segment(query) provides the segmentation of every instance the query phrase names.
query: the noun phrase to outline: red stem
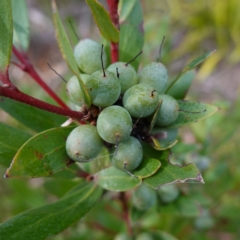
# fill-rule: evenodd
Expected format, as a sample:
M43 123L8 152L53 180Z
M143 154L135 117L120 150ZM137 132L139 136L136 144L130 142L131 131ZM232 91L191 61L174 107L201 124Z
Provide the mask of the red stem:
M52 105L43 101L37 99L21 92L15 87L9 86L0 86L0 96L2 96L7 97L20 102L36 107L50 112L69 117L77 120L81 120L83 118L84 114L80 112L70 110L70 109L63 108Z
M107 0L107 2L109 10L110 17L113 23L118 30L120 29L119 21L118 10L118 6L119 0ZM111 42L111 62L113 63L118 61L119 57L119 47L118 43Z
M56 94L42 79L36 71L30 62L28 57L24 52L20 52L14 45L13 48L13 52L22 64L22 65L21 69L26 72L42 87L60 106L64 108L69 109L68 107Z

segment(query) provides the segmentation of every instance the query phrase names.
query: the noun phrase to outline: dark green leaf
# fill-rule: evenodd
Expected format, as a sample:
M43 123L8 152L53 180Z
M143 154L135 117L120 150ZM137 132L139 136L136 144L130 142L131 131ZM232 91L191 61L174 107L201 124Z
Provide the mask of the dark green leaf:
M87 90L83 82L79 76L80 72L74 57L72 49L66 33L59 15L56 4L55 0L52 0L52 1L53 21L56 34L57 41L62 55L66 62L67 62L69 67L76 76L78 78L81 89L84 99L84 101L87 107L90 107L91 103L90 95L89 95Z
M86 0L86 1L90 8L96 24L98 27L102 36L108 41L117 43L119 40L119 32L118 30L112 22L108 13L102 5L95 0Z
M93 207L100 197L102 192L100 188L95 185L91 183L84 183L74 190L67 194L61 199L57 202L33 209L27 211L20 214L5 222L0 225L0 233L1 239L5 239L12 240L14 239L23 240L29 239L34 240L44 240L53 236L59 233L83 217Z
M29 139L19 150L15 156L12 163L10 167L6 173L6 177L19 178L30 178L48 176L60 171L67 167L72 161L68 156L66 152L65 146L67 137L74 127L64 127L51 129L40 133Z
M161 162L159 160L152 158L144 157L139 167L133 171L133 175L141 178L145 178L150 176L154 174L161 166Z
M194 164L190 164L183 166L175 165L171 164L168 158L169 158L169 151L157 151L148 146L144 144L144 153L146 156L156 158L160 160L162 164L160 169L153 175L148 178L145 178L143 181L151 187L157 189L161 187L162 186L172 183L183 183L188 181L192 181L201 183L205 183L204 182L200 173Z
M9 126L2 123L0 123L0 164L9 167L10 164L14 156L17 152L20 147L31 137L31 135L27 133L17 129Z
M184 101L178 100L180 112L179 110L179 115L175 122L169 126L167 127L172 128L178 128L182 126L190 124L206 118L210 116L215 113L218 109L218 108L212 105L196 102L186 101Z
M193 69L203 62L205 60L212 55L215 51L210 51L212 52L208 52L195 59L188 64L178 75L175 79L171 81L167 88L165 92L168 93L169 93L170 90L175 84L183 75L185 73Z
M30 36L29 26L28 11L27 7L26 0L11 0L12 4L13 18L14 32L13 33L13 42L14 44L18 49L23 51L26 52L28 48L29 44L29 34Z
M136 187L142 183L141 179L133 177L128 174L127 173L112 166L112 167L107 168L102 170L96 174L95 175L95 179L97 184L101 186L103 188L112 191L126 191Z
M143 19L143 15L141 5L139 1L134 1L136 3L130 8L126 7L126 5L128 6L133 5L128 2L133 2L133 1L123 0L122 0L119 5L120 19L120 32L119 49L120 61L128 62L131 60L142 50L144 41ZM140 60L140 55L135 61L131 63L135 68L137 70Z
M14 118L26 126L36 131L37 132L43 131L50 128L58 127L63 123L66 121L66 117L61 116L56 114L45 111L19 102L17 102L11 99L6 98L2 98L0 101L0 107Z
M0 3L0 73L4 73L7 72L7 69L9 65L12 49L13 28L11 1L7 0L1 0Z
M190 87L195 76L195 72L193 70L186 73L180 78L179 79L171 88L168 92L167 94L170 95L176 99L184 99Z

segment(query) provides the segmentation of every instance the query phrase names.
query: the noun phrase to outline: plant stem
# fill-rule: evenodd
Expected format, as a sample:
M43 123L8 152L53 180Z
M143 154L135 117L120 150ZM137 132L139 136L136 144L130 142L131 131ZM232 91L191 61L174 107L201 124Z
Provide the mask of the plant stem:
M118 10L118 6L119 0L107 0L107 2L109 9L109 13L112 21L115 26L119 31L120 28L119 21ZM119 47L118 43L111 42L111 62L113 63L118 61L119 57Z
M19 91L16 87L9 86L3 87L5 86L0 86L0 96L2 96L7 97L20 102L36 107L50 112L69 117L77 120L81 120L83 118L84 114L80 112L74 111L73 111L69 109L58 107L53 105L37 99Z
M133 235L133 233L130 220L129 216L128 205L127 199L126 192L121 192L119 196L120 201L121 201L123 213L123 220L125 221L128 233L128 234L131 238Z
M62 107L68 109L69 109L68 107L56 94L42 79L36 71L30 62L28 57L25 52L20 52L14 45L13 48L13 52L17 58L18 58L21 63L22 64L21 69L26 72L49 94L50 98L51 97Z

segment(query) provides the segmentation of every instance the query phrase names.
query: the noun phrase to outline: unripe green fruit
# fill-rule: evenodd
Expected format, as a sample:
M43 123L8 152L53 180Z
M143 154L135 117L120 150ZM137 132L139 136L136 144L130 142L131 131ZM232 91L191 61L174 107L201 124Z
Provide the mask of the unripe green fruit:
M79 67L84 73L91 74L96 71L102 69L101 56L101 50L102 48L100 44L90 39L83 39L75 46L74 51L74 56L77 63ZM103 48L103 63L105 69L107 62L107 56L105 51Z
M128 89L125 93L123 97L123 104L124 108L126 108L132 117L139 118L143 118L148 116L152 114L156 109L159 101L158 94L151 86L144 84L137 84Z
M67 83L66 87L67 93L67 94L69 97L70 101L79 106L85 105L84 104L84 100L81 89L79 81L77 77L76 76L72 76ZM89 75L85 74L80 74L80 77L85 84L88 79L89 77Z
M157 196L156 191L147 186L143 184L141 184L134 192L132 197L133 201L133 205L138 209L141 210L145 210L152 207L152 206L156 204L157 200Z
M117 70L115 69L118 69L119 79L121 86L121 93L123 93L128 89L133 86L137 84L137 75L135 70L130 64L126 65L128 63L122 62L118 62L111 64L107 69L107 70L113 72L117 77Z
M165 203L171 202L175 200L179 195L179 189L173 185L168 185L161 187L157 192L162 201Z
M129 237L127 233L118 233L114 238L114 240L134 240L130 237Z
M121 87L119 81L115 75L111 72L107 71L105 71L105 77L102 70L99 70L90 75L90 76L88 80L85 84L89 94L90 94L92 102L93 105L102 107L106 107L111 105L116 102L120 95L121 89Z
M66 142L66 148L68 156L73 160L76 161L82 162L90 160L98 156L98 155L101 151L103 144L103 142L99 135L95 126L91 125L83 125L76 127L69 135Z
M156 238L149 233L145 232L141 233L140 234L136 236L136 240L156 240ZM163 238L162 240L164 240Z
M202 230L207 230L213 227L214 225L214 221L213 217L212 217L207 209L204 209L200 212L202 212L200 216L195 219L194 224L197 229Z
M162 63L158 62L151 62L142 69L138 76L138 83L148 84L160 93L165 88L168 78L168 73L166 68Z
M124 170L131 171L137 168L140 164L142 160L143 154L143 152L141 144L135 137L130 136L126 141L121 142L117 145L117 149L113 152L112 153L111 161L114 166L119 169Z
M162 104L160 109L158 112L156 122L156 126L167 126L173 123L177 118L179 114L179 105L177 101L172 97L170 95L160 94L159 95L159 100L162 100Z
M109 143L116 144L127 139L130 135L132 127L132 119L130 115L127 111L127 110L119 106L113 106L105 108L99 115L97 121L97 128L98 132L102 139Z

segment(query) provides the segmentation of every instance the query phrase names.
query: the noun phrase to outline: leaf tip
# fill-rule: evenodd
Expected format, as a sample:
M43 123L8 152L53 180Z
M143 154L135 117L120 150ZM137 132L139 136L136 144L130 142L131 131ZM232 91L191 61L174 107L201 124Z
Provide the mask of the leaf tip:
M51 1L52 11L54 13L58 12L57 11L57 7L56 2L57 1L53 0Z

